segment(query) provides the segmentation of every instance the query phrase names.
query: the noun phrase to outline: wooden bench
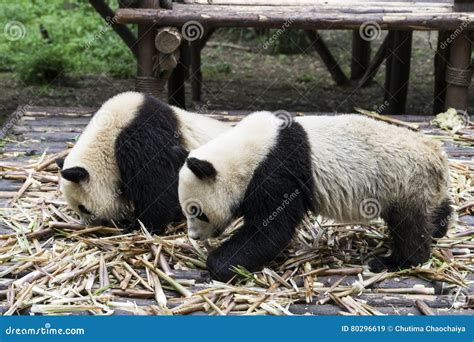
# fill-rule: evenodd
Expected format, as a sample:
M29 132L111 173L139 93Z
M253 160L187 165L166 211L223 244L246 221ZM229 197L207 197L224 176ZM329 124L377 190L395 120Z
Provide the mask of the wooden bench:
M435 62L435 85L433 105L433 112L439 112L448 106L467 111L468 92L471 76L471 35L474 30L474 2L470 0L424 0L419 2L404 0L394 1L348 0L185 0L178 3L154 0L142 0L128 3L136 8L121 8L116 11L117 26L124 24L138 24L138 37L135 43L138 65L136 86L138 90L156 94L162 91L167 80L170 103L184 106L184 81L186 73L185 66L189 64L194 101L200 97L200 51L213 30L220 27L255 27L285 29L303 29L315 43L316 49L337 83L341 85L347 84L348 80L318 34L316 30L353 30L352 80L356 86L364 86L374 76L383 60L387 61L385 89L385 98L388 102L387 114L404 114L407 94L410 65L412 32L416 30L439 30L439 39ZM368 52L370 40L360 36L365 28L390 31L371 62ZM179 37L192 26L197 37ZM188 63L172 63L179 55L190 58ZM169 45L160 52L160 46L171 43L175 48L170 57ZM167 62L170 69L162 68L163 59ZM168 29L168 33L163 33L163 28L174 27L175 31Z

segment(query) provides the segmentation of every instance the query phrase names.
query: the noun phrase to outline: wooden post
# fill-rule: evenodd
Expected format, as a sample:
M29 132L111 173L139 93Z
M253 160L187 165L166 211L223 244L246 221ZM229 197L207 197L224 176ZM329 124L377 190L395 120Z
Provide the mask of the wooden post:
M348 79L331 53L329 49L322 38L316 30L305 30L306 33L313 45L313 46L321 58L323 62L327 68L336 84L340 86L348 85L349 81Z
M446 89L447 85L445 76L446 74L446 70L449 59L450 45L448 42L448 38L452 31L439 31L438 37L437 48L434 60L434 89L433 112L432 110L433 115L439 114L445 110L445 105Z
M153 24L138 24L138 36L137 51L138 55L137 64L136 90L142 92L158 96L162 89L162 83L155 77L153 57L156 53L154 41L155 37L155 30ZM139 3L141 8L159 8L159 2L156 0L143 0Z
M192 100L197 102L201 101L201 85L202 81L201 60L201 47L199 41L190 42L190 72L191 92Z
M446 68L446 81L447 85L446 94L445 108L454 108L458 110L467 110L468 106L468 89L470 84L472 73L471 65L472 33L467 31L468 22L464 22L458 29L454 30L447 39L453 39L450 46L449 62ZM454 0L454 11L474 12L474 3L470 0Z
M388 50L387 65L386 69L385 100L388 104L383 114L404 114L405 112L408 89L412 41L412 31L395 31L393 34L393 39L392 44Z
M216 28L208 28L205 32L204 36L200 39L196 41L190 42L190 51L189 55L190 61L190 68L189 77L191 85L191 92L192 100L197 102L201 101L202 75L201 66L201 52L204 47L209 39L212 35Z
M464 30L457 35L451 43L449 64L447 65L446 76L447 87L446 94L446 109L451 107L460 110L467 110L468 104L468 90L471 78L471 42L466 31ZM455 30L451 36L455 35L456 31Z
M352 39L352 46L351 69L351 80L357 80L361 79L367 70L370 62L370 58L371 50L370 41L363 39L360 34L359 30L353 30Z
M186 106L185 101L185 84L186 72L185 67L182 61L178 61L177 66L173 70L171 75L168 81L168 100L169 104L185 109ZM187 48L187 44L183 43L180 47L180 55L184 56L188 53Z

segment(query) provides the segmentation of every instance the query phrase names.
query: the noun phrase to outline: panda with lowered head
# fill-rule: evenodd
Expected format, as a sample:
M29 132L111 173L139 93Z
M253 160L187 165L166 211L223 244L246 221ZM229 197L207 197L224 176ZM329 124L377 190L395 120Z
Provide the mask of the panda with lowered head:
M179 170L183 164L189 151L198 147L215 137L228 128L226 124L195 113L190 113L175 107L169 106L155 98L138 92L124 92L106 101L95 114L69 154L64 160L56 160L61 170L60 188L68 203L80 216L85 223L96 224L104 221L138 219L150 230L159 233L165 228L166 224L182 218L177 192Z
M227 241L210 253L206 264L214 279L226 281L233 277L232 266L241 265L251 271L256 271L279 255L291 241L295 229L308 212L343 222L365 222L378 215L387 222L393 243L391 256L374 258L369 264L372 271L393 270L423 263L429 259L432 237L441 237L446 233L451 212L448 190L448 162L440 145L417 133L358 115L298 117L291 120L283 120L269 112L257 112L246 117L235 127L190 153L179 174L179 200L187 219L189 238L200 240L218 236L234 218L243 216L244 224ZM375 207L365 208L366 203Z

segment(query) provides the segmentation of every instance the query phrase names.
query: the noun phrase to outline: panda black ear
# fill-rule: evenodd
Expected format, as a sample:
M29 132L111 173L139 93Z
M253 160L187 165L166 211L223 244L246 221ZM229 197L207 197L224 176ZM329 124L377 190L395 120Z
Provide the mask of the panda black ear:
M200 179L212 179L216 177L217 172L213 165L209 162L205 160L201 160L196 158L190 157L192 158L188 158L186 162L189 169Z
M62 169L64 165L64 158L59 158L55 160L56 163L60 170L61 169Z
M63 178L72 182L78 183L88 178L89 174L87 170L82 167L74 167L63 170L61 170L61 175Z

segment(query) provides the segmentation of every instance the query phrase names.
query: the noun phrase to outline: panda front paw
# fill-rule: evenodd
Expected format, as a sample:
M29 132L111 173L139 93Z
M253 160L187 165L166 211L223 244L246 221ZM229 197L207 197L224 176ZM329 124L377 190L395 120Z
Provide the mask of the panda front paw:
M376 257L373 259L368 263L370 271L375 273L379 273L385 270L389 271L390 272L397 271L400 267L400 265L390 256L386 257Z
M214 279L223 282L229 281L235 274L231 269L232 265L219 255L219 249L217 249L209 255L206 264L208 270L213 280Z

